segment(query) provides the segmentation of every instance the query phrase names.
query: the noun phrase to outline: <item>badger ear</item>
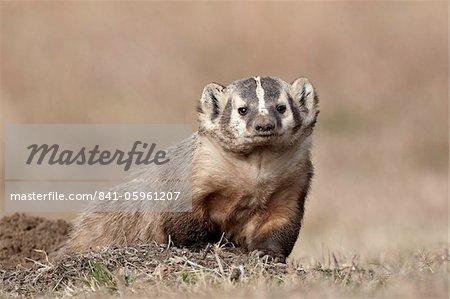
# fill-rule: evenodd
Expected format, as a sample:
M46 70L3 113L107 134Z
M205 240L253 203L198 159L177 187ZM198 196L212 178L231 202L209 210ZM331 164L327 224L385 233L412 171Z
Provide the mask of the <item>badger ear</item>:
M207 124L211 124L217 119L225 105L225 96L224 91L225 87L219 84L215 83L210 83L205 86L200 100L198 104L197 110L199 115L199 119L200 123Z
M295 80L291 85L292 89L292 94L294 101L300 105L300 110L302 114L305 123L308 124L314 123L316 119L319 112L318 107L318 97L314 87L307 78L302 77Z

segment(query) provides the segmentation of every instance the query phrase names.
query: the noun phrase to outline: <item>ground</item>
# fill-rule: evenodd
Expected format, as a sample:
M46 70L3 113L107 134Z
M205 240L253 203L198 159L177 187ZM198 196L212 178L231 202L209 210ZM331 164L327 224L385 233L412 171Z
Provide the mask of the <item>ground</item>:
M271 262L269 257L261 258L251 253L247 254L234 247L225 240L194 251L188 249L156 244L137 244L127 247L109 247L100 251L55 258L54 253L65 239L70 224L61 220L45 220L41 218L16 214L10 217L4 217L0 223L0 264L0 297L36 296L77 297L106 297L113 296L165 298L177 297L192 298L206 298L215 297L224 298L297 297L301 295L308 298L362 297L381 298L447 298L450 255L447 248L423 250L394 257L391 263L381 263L355 255L347 257L337 255L331 252L321 260L313 263L294 259L285 264ZM45 250L33 251L31 244L36 244Z

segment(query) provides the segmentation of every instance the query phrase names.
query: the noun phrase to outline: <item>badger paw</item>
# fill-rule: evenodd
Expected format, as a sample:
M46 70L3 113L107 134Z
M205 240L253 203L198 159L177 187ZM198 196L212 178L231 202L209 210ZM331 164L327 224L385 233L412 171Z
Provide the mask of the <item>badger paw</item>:
M286 263L286 258L283 254L274 252L275 251L259 249L255 250L250 253L251 256L255 256L266 262L279 263Z

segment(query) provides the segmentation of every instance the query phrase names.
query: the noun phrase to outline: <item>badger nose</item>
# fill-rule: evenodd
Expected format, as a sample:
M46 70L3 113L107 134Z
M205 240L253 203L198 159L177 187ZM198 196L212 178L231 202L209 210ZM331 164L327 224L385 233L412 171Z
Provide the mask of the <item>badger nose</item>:
M260 123L257 123L255 126L255 130L259 132L268 132L273 131L275 127L274 123L270 122L264 122Z

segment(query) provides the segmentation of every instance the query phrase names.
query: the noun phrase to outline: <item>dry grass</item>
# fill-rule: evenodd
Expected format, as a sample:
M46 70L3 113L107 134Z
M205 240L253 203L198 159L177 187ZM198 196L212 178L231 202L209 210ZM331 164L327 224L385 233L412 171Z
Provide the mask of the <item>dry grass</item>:
M135 297L145 296L154 298L179 297L187 298L230 297L242 298L247 297L293 297L300 294L306 297L362 297L445 298L448 290L449 260L448 250L432 251L420 251L390 263L381 263L374 261L362 261L358 255L347 257L332 254L323 260L312 263L297 262L286 264L272 263L269 257L260 258L255 255L242 253L239 249L222 246L218 244L194 251L154 244L142 244L131 247L118 247L106 248L101 251L67 256L53 262L37 263L31 268L18 268L14 270L1 272L0 295L7 297L25 296L86 297L110 296Z
M98 289L88 264L89 257L94 257L112 273L120 295L193 298L264 297L365 297L414 298L447 297L448 259L442 248L448 248L448 3L420 1L398 2L258 2L234 3L92 2L49 2L41 3L5 1L1 4L1 126L10 123L190 123L195 126L195 104L206 82L215 81L225 84L235 79L255 74L274 75L290 81L301 75L308 76L317 87L321 98L321 108L313 152L316 173L301 235L289 261L303 266L288 266L290 273L283 273L281 283L270 273L250 271L252 265L264 262L252 260L224 260L225 279L213 271L168 259L154 261L175 270L169 280L161 279L149 265L151 258L140 260L144 272L130 274L135 278L129 287L124 286L125 264L110 265L107 259L118 260L123 249L75 258L72 270L83 269L68 276L67 284L74 283L74 293L65 287L54 294L76 294L89 296L92 283ZM58 263L52 267L35 265L34 269L15 273L29 276L22 286L31 292L34 277L56 276L49 289L56 284L63 265ZM336 271L345 275L353 261L365 274L351 270L350 284L343 284ZM246 270L241 280L230 282L227 275L241 263ZM182 280L185 271L189 277L197 277L195 283ZM170 249L169 256L182 258L176 249ZM52 218L69 217L74 215L48 214ZM69 280L79 277L89 281ZM355 252L361 257L353 260Z

